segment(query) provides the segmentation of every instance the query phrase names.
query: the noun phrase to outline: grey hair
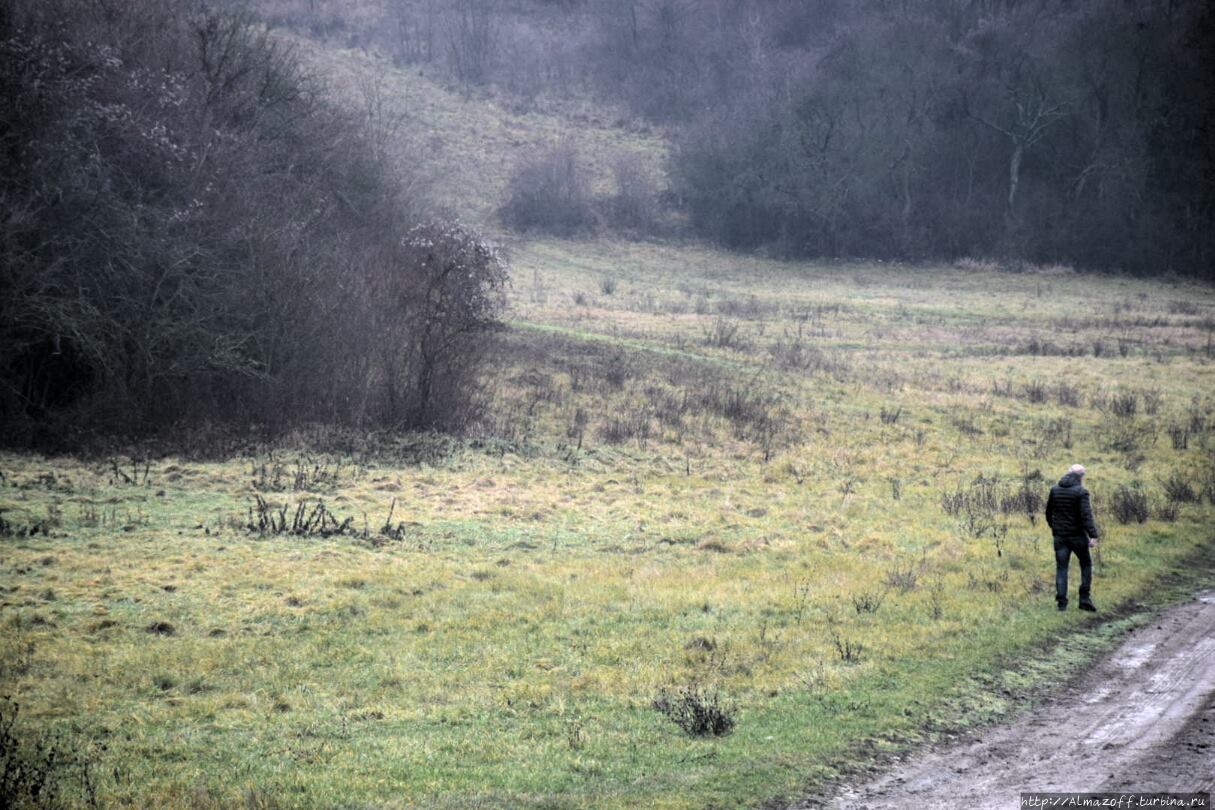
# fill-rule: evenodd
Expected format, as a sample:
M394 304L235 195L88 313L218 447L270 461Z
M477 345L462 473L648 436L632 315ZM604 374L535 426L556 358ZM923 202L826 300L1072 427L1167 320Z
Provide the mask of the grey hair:
M1069 472L1077 475L1082 477L1086 474L1086 470L1084 466L1080 464L1074 464L1069 468Z

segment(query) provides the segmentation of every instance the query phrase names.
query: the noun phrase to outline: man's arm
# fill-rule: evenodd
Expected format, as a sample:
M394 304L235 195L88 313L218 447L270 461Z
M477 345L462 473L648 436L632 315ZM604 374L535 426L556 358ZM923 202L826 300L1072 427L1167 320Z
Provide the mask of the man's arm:
M1091 507L1089 493L1086 491L1080 494L1080 512L1082 523L1086 533L1090 539L1096 539L1100 537L1100 532L1096 526Z
M1053 502L1053 489L1048 495L1048 497L1045 508L1045 520L1048 526L1053 529L1052 515L1054 503Z

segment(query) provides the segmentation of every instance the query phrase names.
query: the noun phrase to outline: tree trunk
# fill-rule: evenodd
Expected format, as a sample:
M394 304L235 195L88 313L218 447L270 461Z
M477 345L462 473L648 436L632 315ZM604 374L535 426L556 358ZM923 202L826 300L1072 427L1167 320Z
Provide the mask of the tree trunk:
M1018 141L1014 144L1014 149L1009 162L1009 187L1007 201L1007 211L1011 214L1014 208L1015 200L1019 182L1019 173L1024 151L1024 142Z

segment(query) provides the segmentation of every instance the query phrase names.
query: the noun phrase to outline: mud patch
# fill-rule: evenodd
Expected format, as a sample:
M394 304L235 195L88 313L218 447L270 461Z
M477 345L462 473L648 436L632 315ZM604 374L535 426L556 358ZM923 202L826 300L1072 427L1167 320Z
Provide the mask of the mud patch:
M1130 633L1121 646L1074 681L1061 694L1008 725L989 730L982 738L950 745L940 745L917 754L869 783L850 786L825 799L807 799L791 807L877 808L1016 808L1022 792L1084 792L1211 791L1215 784L1215 595L1213 590Z

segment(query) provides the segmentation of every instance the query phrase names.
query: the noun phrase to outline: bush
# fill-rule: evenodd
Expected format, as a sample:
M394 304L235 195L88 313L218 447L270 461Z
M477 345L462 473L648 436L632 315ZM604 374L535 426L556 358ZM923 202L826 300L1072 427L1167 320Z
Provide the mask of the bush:
M705 345L718 348L741 350L746 345L740 334L741 328L737 322L718 316L709 327L703 329Z
M864 645L843 637L837 633L833 633L831 638L832 644L837 656L842 662L849 663L859 662L865 650Z
M620 416L607 417L597 430L598 439L608 444L621 444L631 439L636 439L641 446L645 445L651 435L651 427L649 414L643 410L632 410Z
M517 168L508 185L506 200L500 211L503 223L508 227L521 231L538 231L566 236L590 229L594 221L589 186L582 173L576 151L572 145L565 144L556 147L535 159L524 162Z
M503 292L508 279L507 264L497 251L469 231L450 223L433 222L415 226L391 252L378 251L364 273L355 314L356 346L362 351L351 357L352 386L367 374L365 386L374 386L362 411L351 415L354 421L400 429L461 430L479 414L480 399L476 381L487 336L498 327L498 315L504 305Z
M1111 502L1111 509L1116 519L1124 525L1134 521L1138 523L1144 523L1149 517L1148 501L1146 494L1137 485L1131 487L1121 486L1116 490Z
M717 691L709 692L696 687L685 687L673 693L663 690L652 703L652 707L674 722L688 735L694 737L714 737L728 735L735 727L735 707L725 704Z
M1156 519L1162 522L1175 522L1179 514L1179 502L1166 499L1157 503L1152 511L1152 516Z
M1002 497L1000 503L1000 511L1004 514L1018 513L1027 515L1032 522L1036 522L1036 518L1043 510L1043 500L1039 490L1030 486L1028 482L1024 482L1021 487L1009 495Z
M255 505L249 509L249 520L245 529L263 536L282 535L325 538L353 533L353 518L349 517L340 522L322 501L299 500L292 509L292 504L270 504L259 493L255 498Z
M885 594L880 592L864 592L851 596L851 601L857 614L872 613L876 613L880 608L885 598Z
M1066 383L1059 383L1055 388L1055 397L1058 404L1062 406L1078 407L1080 403L1080 395L1078 386Z
M1125 392L1123 393L1115 394L1110 397L1108 404L1110 411L1116 416L1128 419L1134 417L1138 409L1138 395L1134 392Z
M1099 437L1104 448L1113 451L1130 455L1138 454L1144 447L1154 444L1157 439L1157 425L1151 421L1139 421L1131 419L1106 419L1099 427Z
M1169 477L1161 481L1166 498L1172 503L1197 503L1200 499L1199 494L1182 473L1175 473Z
M1145 414L1152 416L1157 415L1163 402L1163 396L1159 391L1151 390L1142 392Z
M1023 390L1025 399L1031 403L1036 404L1040 404L1046 402L1048 397L1048 389L1046 384L1039 380L1035 380L1026 384Z
M608 200L607 209L609 221L613 227L636 231L652 230L656 224L657 214L657 193L640 159L633 155L617 158L612 167L617 192Z
M918 583L920 573L915 566L908 564L905 568L897 564L895 566L887 570L884 581L887 588L897 589L903 593L907 593L915 589Z
M32 737L19 732L17 725L19 706L6 697L0 700L0 807L9 808L33 807L46 808L84 806L97 807L97 784L93 767L78 750L62 740L42 735Z

